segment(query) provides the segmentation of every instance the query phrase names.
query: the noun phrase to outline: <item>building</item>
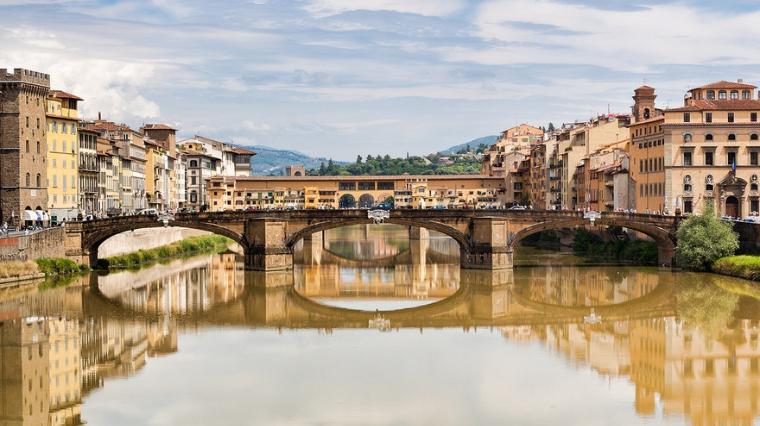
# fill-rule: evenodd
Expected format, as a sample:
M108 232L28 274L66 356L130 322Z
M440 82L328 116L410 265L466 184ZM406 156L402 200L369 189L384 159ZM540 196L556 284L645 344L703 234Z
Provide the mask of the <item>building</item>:
M631 162L631 175L635 196L635 210L642 213L651 212L668 212L669 206L665 199L665 177L664 134L662 127L664 120L663 111L655 109L655 89L648 86L642 86L634 90L632 113L632 122L629 127L631 138L629 153Z
M250 176L251 172L250 161L255 152L201 136L197 135L190 139L183 140L178 143L178 150L184 155L186 163L186 207L197 210L203 210L208 207L206 181L213 176Z
M505 191L505 180L501 177L478 175L403 175L399 176L327 176L231 177L217 176L208 179L206 197L211 211L254 209L339 208L369 208L381 203L393 202L397 208L491 208L504 206L501 202Z
M46 112L48 128L47 134L48 210L52 225L64 221L76 220L80 214L78 183L79 168L79 147L78 124L79 120L77 106L82 99L69 93L58 90L53 90L48 93L46 104Z
M48 206L47 183L47 145L46 100L50 87L50 75L24 69L14 69L11 74L5 69L0 69L0 222L6 222L11 226L21 226L26 224L41 223L45 218L44 211Z
M757 215L760 210L760 194L758 187L760 140L760 124L758 120L760 101L755 95L756 86L739 81L735 82L721 81L690 89L685 98L683 107L665 110L662 124L659 130L663 144L665 190L662 199L666 206L687 213L701 210L707 203L712 204L720 215L734 217Z
M98 132L84 129L78 130L79 150L79 162L78 166L79 178L79 199L78 204L81 212L85 215L96 215L104 210L100 210L98 181L100 168L99 163L97 146L99 136Z
M151 177L146 176L146 189L149 205L160 210L175 209L179 207L177 199L177 176L175 172L175 163L178 159L176 141L176 129L164 124L147 124L140 129L146 137L146 149L151 152L146 152L146 159L149 164L146 165L146 174ZM149 139L152 143L148 144Z

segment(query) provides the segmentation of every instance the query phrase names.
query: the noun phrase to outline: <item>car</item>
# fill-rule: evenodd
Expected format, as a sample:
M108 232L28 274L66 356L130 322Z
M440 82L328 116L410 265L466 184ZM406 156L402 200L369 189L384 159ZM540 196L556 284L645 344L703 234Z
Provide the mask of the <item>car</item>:
M156 216L158 215L158 211L154 208L149 208L139 211L138 215L143 215Z
M514 205L508 208L510 209L507 210L524 210L528 209L524 206L518 205Z
M375 207L376 209L385 210L391 210L393 209L393 205L388 203L380 203Z

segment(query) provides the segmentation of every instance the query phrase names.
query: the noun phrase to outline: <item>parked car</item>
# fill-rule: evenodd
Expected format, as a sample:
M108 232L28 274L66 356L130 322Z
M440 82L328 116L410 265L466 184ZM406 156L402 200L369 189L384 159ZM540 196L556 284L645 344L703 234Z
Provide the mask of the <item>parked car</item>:
M139 212L138 215L143 215L156 216L158 215L158 211L154 208L146 208L148 209L144 209Z

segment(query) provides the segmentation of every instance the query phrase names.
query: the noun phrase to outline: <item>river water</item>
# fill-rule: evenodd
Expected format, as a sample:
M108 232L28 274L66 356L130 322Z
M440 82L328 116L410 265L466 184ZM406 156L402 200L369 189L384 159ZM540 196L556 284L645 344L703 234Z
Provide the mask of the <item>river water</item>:
M760 289L747 281L714 275L667 271L646 267L576 266L570 257L527 249L518 251L518 263L536 265L495 272L459 270L456 242L436 233L411 241L404 228L389 226L343 228L298 245L293 272L246 272L236 252L190 258L138 270L82 277L67 285L47 283L0 291L0 425L57 425L85 423L92 425L295 425L517 424L522 425L699 424L754 424L760 417Z

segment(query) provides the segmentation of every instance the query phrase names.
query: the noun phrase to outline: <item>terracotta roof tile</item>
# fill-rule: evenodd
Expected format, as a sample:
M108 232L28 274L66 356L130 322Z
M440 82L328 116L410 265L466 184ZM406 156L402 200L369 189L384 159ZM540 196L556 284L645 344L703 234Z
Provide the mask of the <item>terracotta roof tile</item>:
M742 100L692 100L690 105L678 108L668 109L665 111L672 112L680 112L708 110L760 110L760 100L740 99Z
M722 80L717 82L716 82L705 85L691 89L689 90L708 89L753 89L757 87L753 85L745 83L731 82Z
M83 101L83 99L75 95L59 90L52 90L48 92L49 96L54 98L67 99L72 99L76 100Z

